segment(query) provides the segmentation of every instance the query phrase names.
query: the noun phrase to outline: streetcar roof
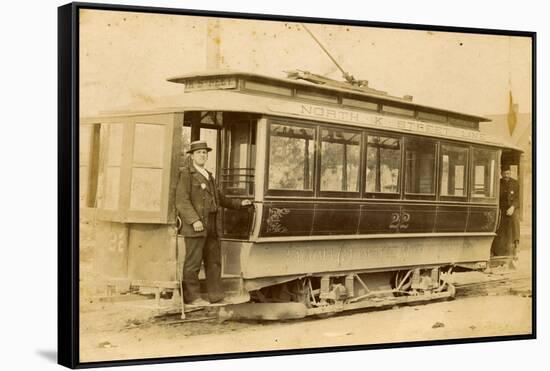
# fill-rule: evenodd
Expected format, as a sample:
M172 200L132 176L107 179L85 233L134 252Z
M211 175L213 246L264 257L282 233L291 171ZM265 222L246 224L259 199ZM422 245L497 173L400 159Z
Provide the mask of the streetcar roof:
M253 79L262 80L273 85L292 85L298 87L304 87L336 95L343 94L372 99L382 102L397 104L411 109L418 110L436 111L437 113L464 118L470 120L477 122L490 122L491 120L486 117L432 106L415 103L408 99L389 95L372 89L364 89L350 85L346 88L334 86L313 83L308 81L277 77L235 70L208 70L184 74L168 78L167 81L184 84L189 81L202 78L207 79L219 77L232 77L246 79ZM346 84L342 82L342 85Z
M308 105L294 100L280 98L274 96L247 94L237 90L205 90L171 96L152 104L145 104L133 105L117 111L107 111L93 117L82 118L81 123L101 122L101 118L123 116L136 116L169 113L182 113L188 111L209 111L240 112L286 118L302 119L335 124L339 124L369 129L384 130L402 133L406 133L494 146L518 150L522 149L497 137L477 131L434 124L428 124L412 119L404 119L398 121L421 124L447 129L452 135L443 135L435 133L427 133L415 131L408 128L402 128L391 126L378 126L363 122L341 121L326 117L308 116L303 115L299 110ZM393 117L362 112L358 110L349 110L344 110L359 115L363 114L367 117L379 117L394 121ZM472 135L480 134L480 137L467 137L462 134ZM324 107L315 103L315 107ZM326 104L324 108L331 109Z

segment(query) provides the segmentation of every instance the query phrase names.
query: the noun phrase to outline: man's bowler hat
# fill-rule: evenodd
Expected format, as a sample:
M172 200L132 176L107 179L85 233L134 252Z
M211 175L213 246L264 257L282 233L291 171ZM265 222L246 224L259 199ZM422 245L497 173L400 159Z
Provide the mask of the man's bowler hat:
M212 151L212 148L208 147L206 141L202 140L197 140L199 141L194 141L190 143L190 147L188 151L186 152L189 154L195 152L193 151L204 149L208 151L208 152Z

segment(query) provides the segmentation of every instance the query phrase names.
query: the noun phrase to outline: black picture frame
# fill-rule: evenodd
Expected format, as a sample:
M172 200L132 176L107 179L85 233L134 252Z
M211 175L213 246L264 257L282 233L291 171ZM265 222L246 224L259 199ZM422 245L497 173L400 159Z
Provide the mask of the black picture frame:
M69 368L84 368L194 361L331 352L436 345L471 343L495 341L536 339L537 335L536 236L536 165L536 83L536 33L528 31L499 30L411 24L315 18L244 13L238 13L182 9L84 3L71 3L58 8L58 277L58 363ZM389 28L408 30L440 31L487 35L504 35L530 38L532 42L532 142L532 230L532 334L418 341L400 343L345 346L331 346L319 348L293 349L222 354L90 362L80 362L79 355L79 193L79 82L79 11L84 9L91 10L136 12L142 13L216 17L255 20L297 22Z

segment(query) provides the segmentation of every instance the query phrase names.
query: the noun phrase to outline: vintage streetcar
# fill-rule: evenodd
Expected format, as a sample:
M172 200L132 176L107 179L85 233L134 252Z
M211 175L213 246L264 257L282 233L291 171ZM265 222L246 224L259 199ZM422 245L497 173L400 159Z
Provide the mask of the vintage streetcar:
M411 96L398 97L370 88L364 80L353 83L335 81L303 71L289 71L285 79L234 71L212 71L169 78L172 83L182 84L182 94L138 110L82 118L80 125L80 170L81 220L92 225L95 240L94 267L109 286L123 292L131 289L154 290L158 296L168 294L176 305L181 302L180 285L185 240L179 234L175 206L175 191L179 169L185 165L189 141L205 138L213 148L208 165L226 196L254 200L254 208L221 211L222 268L225 288L237 305L229 305L222 310L227 316L265 319L294 318L353 309L453 297L454 289L448 278L453 269L484 269L490 259L491 246L499 220L499 177L501 164L519 166L520 150L480 131L480 122L490 121L483 117L413 103Z

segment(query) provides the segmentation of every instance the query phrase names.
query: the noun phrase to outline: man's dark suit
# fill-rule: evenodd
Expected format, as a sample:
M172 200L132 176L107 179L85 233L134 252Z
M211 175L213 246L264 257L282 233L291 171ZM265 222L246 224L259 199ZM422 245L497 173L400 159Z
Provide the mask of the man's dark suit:
M506 181L503 177L500 182L500 195L499 204L501 216L500 226L497 232L497 236L494 241L492 251L494 255L503 256L510 256L516 254L516 246L515 242L520 240L519 215L519 183L514 179L510 178ZM506 215L507 211L511 206L514 206L514 213L510 216Z
M181 170L176 190L176 207L182 223L181 232L185 237L185 245L186 251L183 272L183 291L184 299L188 303L200 298L200 288L198 276L203 258L204 260L207 290L210 303L222 300L224 296L221 279L221 255L217 229L220 223L217 222L217 213L219 205L229 208L240 208L240 200L227 199L217 188L211 172L208 180L191 164ZM195 231L192 224L200 220L205 228L200 232Z

